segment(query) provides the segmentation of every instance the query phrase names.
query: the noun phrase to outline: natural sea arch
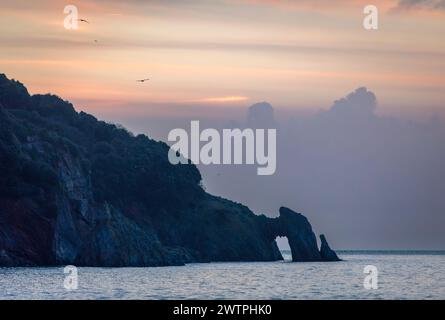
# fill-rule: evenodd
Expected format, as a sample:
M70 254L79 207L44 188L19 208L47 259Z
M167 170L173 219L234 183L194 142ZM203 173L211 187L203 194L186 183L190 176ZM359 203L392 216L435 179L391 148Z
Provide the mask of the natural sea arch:
M288 239L286 236L277 236L275 240L280 250L284 260L286 261L290 261L292 260L292 256L290 247Z

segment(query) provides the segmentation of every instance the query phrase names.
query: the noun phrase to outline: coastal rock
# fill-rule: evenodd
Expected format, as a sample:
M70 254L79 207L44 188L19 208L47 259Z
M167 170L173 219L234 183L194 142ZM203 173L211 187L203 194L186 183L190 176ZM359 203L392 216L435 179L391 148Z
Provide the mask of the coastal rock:
M322 243L321 251L318 249L316 237L311 225L305 216L290 209L289 208L281 207L279 212L280 214L278 218L272 219L262 216L263 229L271 241L278 237L287 237L291 252L293 262L326 261L335 261L336 253L328 247L325 236L321 235Z
M168 160L168 146L142 135L135 136L121 127L103 122L84 112L77 113L70 103L52 95L29 95L24 85L0 75L0 266L44 266L73 264L79 266L108 267L129 267L181 265L194 262L229 261L274 261L283 259L275 240L277 236L288 236L294 261L332 261L335 254L323 239L320 253L311 225L304 216L282 207L278 219L257 215L243 205L206 193L201 186L201 175L194 165L171 165Z
M324 262L325 261L341 261L341 260L337 255L335 251L331 249L324 235L322 233L320 236L321 245L320 248L320 254Z
M281 234L287 237L291 251L293 261L322 261L317 245L316 237L309 222L306 217L287 208L282 207L280 210L280 215L279 220L282 230Z

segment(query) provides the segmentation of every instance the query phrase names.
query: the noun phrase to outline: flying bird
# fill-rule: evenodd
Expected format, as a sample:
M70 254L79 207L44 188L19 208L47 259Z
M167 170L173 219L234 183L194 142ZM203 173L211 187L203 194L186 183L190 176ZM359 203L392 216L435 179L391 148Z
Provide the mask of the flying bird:
M141 82L142 83L151 79L147 78L145 79L136 80L137 82Z
M88 21L84 19L77 19L77 21L82 22L88 23L89 25L89 21Z

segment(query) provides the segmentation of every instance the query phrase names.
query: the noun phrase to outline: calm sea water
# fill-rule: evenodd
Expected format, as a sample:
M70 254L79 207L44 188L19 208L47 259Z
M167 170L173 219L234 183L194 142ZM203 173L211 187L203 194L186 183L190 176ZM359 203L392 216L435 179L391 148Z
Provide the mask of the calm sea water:
M0 268L0 299L445 299L445 252L340 252L340 256L346 261L335 263L293 263L289 261L261 263L226 263L192 264L182 267L142 268L78 268L78 289L71 291L65 290L63 268ZM378 270L378 290L366 290L363 285L365 275L362 271L366 265L375 265ZM289 252L284 252L285 259L290 259Z

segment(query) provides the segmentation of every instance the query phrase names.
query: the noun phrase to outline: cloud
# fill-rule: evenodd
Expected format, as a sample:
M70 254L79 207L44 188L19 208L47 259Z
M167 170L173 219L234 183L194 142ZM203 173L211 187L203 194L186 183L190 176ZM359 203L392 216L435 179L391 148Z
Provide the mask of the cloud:
M444 11L445 9L445 0L399 0L399 1L396 8L395 9L396 11L417 10L440 11Z
M366 87L362 87L357 89L346 97L339 100L335 101L331 108L329 109L328 113L334 116L338 116L343 118L348 117L356 117L361 118L366 117L373 116L375 111L377 102L376 97L372 92L368 91Z
M217 97L205 98L194 101L191 102L208 103L227 103L240 102L245 101L249 99L249 97L241 96L226 96L222 97Z
M388 48L382 48L341 46L302 44L289 44L285 43L281 44L239 42L193 41L169 40L138 40L121 38L117 37L115 38L103 36L99 45L95 45L90 38L85 38L79 39L60 36L35 35L31 37L21 37L17 39L8 36L0 37L2 44L12 47L53 48L58 49L63 48L68 50L85 47L99 49L113 49L117 50L136 49L188 50L195 51L218 51L237 52L235 51L293 54L297 53L301 54L340 55L350 55L348 56L367 54L387 56L387 55L396 56L411 57L417 59L423 59L427 58L436 59L445 59L445 52L439 51L410 49L405 50Z
M274 109L269 103L265 102L260 102L262 103L257 103L249 107L247 115L247 123L248 127L253 128L274 128L275 126L274 113Z

